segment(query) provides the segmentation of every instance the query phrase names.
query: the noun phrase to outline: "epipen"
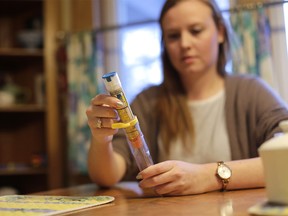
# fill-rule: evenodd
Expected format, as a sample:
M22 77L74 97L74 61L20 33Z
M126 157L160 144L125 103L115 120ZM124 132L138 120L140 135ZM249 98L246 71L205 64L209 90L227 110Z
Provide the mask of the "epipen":
M130 148L132 154L140 171L141 171L151 165L153 165L153 163L148 146L147 145L141 130L139 124L137 117L133 113L128 102L121 84L118 74L115 72L111 72L102 76L106 88L110 95L115 97L119 99L123 104L122 108L117 108L118 116L119 114L120 121L112 124L112 129L120 129L120 128L124 129L128 144Z

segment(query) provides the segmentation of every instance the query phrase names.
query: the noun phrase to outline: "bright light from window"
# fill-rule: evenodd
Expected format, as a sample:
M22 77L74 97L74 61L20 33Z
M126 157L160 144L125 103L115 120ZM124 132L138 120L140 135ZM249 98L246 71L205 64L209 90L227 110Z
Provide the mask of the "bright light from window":
M123 45L122 50L123 48L124 63L127 65L132 65L139 64L143 63L143 60L155 59L159 56L160 52L159 34L155 29L147 28L143 28L141 29L137 29L129 31L126 31L123 36Z
M150 85L156 85L162 82L162 77L160 57L161 48L160 39L160 31L158 25L152 24L148 24L150 25L139 26L122 31L122 70L126 75L121 77L123 87L126 91L126 95L129 102L142 90Z
M217 4L219 5L219 9L220 8L223 10L228 9L230 4L229 1L217 0Z

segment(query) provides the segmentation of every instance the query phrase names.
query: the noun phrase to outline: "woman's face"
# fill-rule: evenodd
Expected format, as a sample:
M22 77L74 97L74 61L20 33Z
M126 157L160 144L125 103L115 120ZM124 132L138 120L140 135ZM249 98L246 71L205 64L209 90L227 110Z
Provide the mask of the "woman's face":
M223 42L224 38L222 32L218 30L212 17L212 11L206 4L198 0L188 0L180 2L170 9L167 12L164 16L162 22L163 34L165 46L171 61L173 65L181 76L188 75L192 73L200 73L212 71L216 73L219 43Z

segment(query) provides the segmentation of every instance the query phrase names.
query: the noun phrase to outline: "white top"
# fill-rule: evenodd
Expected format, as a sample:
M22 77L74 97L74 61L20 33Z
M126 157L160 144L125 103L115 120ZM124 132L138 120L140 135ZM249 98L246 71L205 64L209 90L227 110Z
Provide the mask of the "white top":
M205 100L197 101L189 101L188 105L191 111L192 117L194 122L195 134L195 143L194 147L193 152L188 152L186 149L182 147L181 138L177 139L170 147L170 155L165 154L163 144L160 138L158 138L159 144L159 151L160 161L169 160L179 160L194 163L206 163L220 161L231 161L231 154L229 142L226 125L226 120L224 111L225 101L225 94L224 90L213 96Z

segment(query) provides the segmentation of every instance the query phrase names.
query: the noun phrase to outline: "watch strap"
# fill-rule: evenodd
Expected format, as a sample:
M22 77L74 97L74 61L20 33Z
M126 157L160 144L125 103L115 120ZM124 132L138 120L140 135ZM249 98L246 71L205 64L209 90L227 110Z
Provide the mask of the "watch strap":
M227 185L228 187L229 179L221 179L222 181L222 191L226 191Z

